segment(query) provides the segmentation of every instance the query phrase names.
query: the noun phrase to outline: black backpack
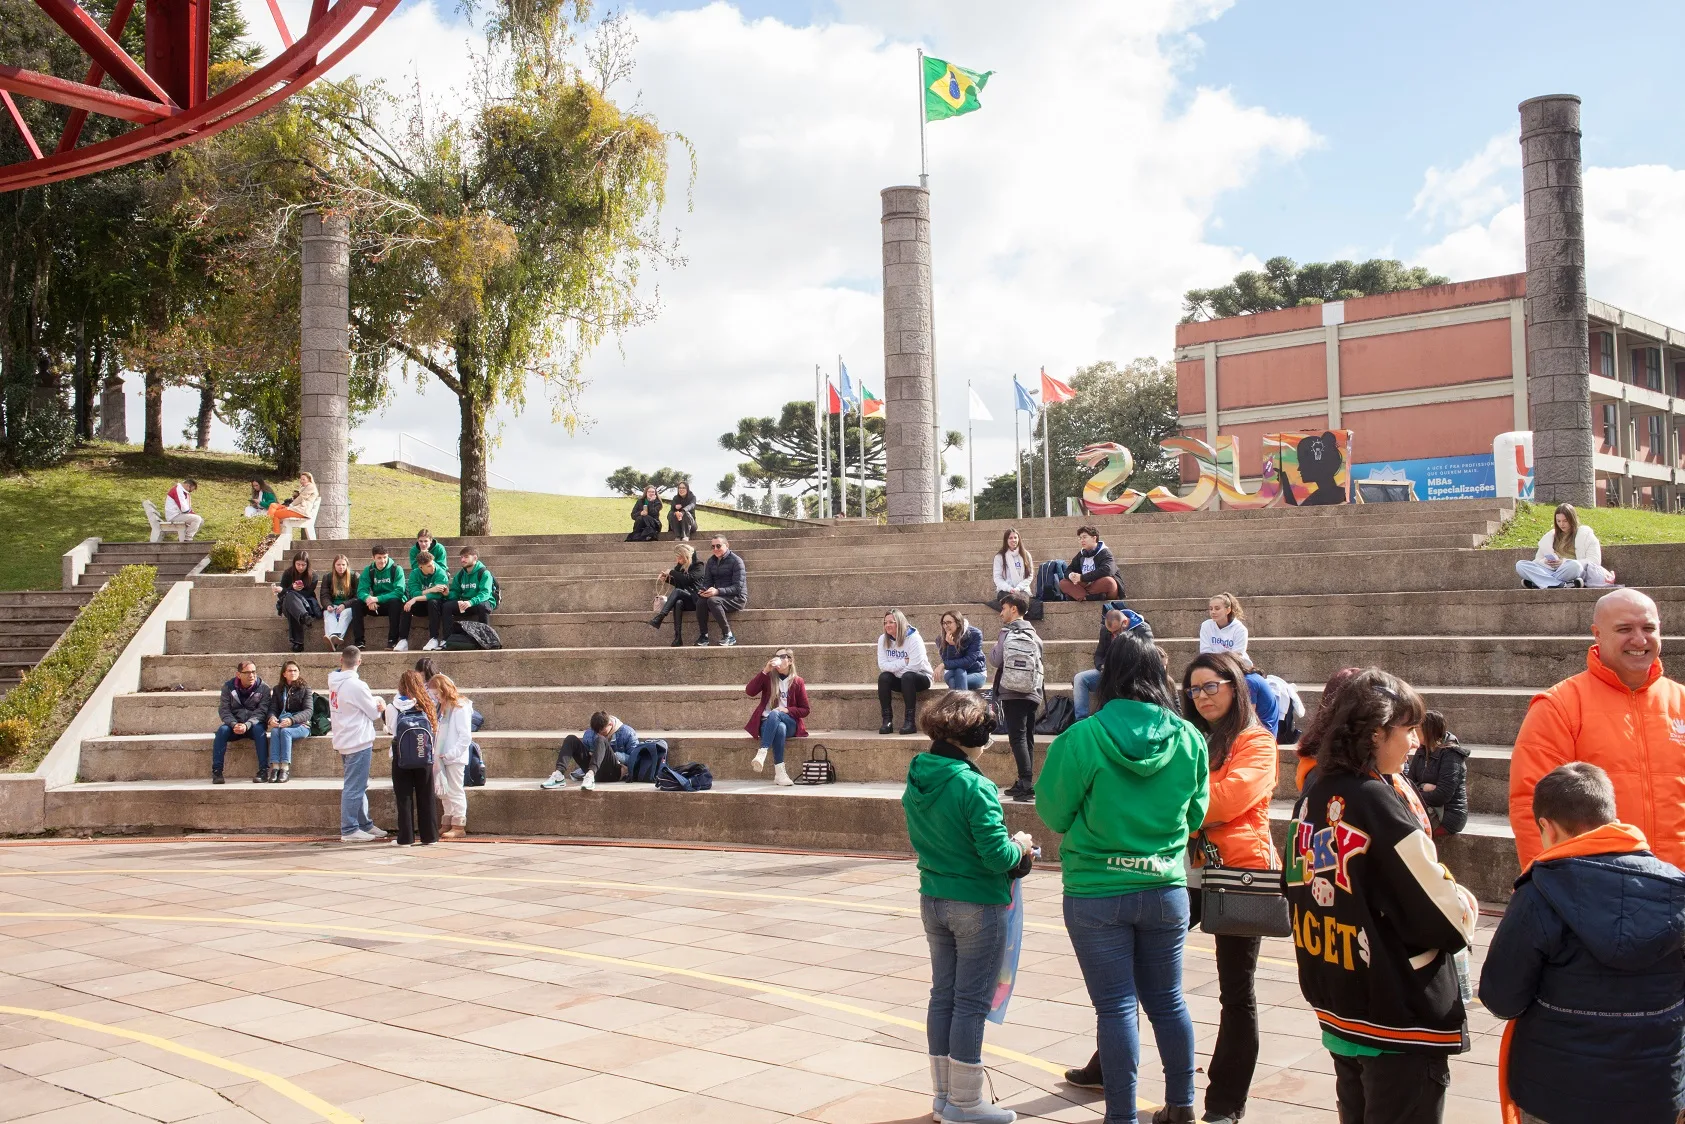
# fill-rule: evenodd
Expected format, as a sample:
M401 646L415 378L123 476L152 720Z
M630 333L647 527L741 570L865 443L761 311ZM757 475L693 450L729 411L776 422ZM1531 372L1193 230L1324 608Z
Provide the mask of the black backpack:
M697 792L711 789L713 782L712 773L705 764L693 762L676 769L667 763L662 765L655 780L656 789L662 791L674 791Z
M1059 589L1059 582L1068 574L1068 564L1061 560L1050 560L1039 564L1035 586L1037 599L1044 601L1065 601L1070 599Z
M448 637L445 646L446 650L497 650L503 647L498 633L489 625L474 621L458 621L456 625L456 631Z
M430 768L434 760L434 730L425 713L417 707L401 713L396 721L392 744L393 763L396 767L409 769Z
M486 784L487 774L480 748L477 743L471 743L469 757L464 767L464 787L480 787Z
M1055 696L1047 699L1041 717L1034 727L1034 734L1055 736L1061 733L1075 722L1074 702L1067 696Z
M497 578L493 574L492 589L492 598L487 606L488 610L493 612L497 610L501 603L501 591L500 584Z

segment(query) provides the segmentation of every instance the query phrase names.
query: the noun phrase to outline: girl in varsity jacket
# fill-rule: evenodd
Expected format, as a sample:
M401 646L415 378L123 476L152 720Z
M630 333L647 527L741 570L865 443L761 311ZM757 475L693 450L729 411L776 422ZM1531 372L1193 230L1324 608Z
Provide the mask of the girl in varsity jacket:
M1342 1119L1364 1120L1364 1094L1425 1098L1419 1109L1397 1119L1438 1119L1448 1078L1448 1056L1467 1049L1466 1018L1452 955L1471 941L1478 914L1473 895L1458 886L1438 860L1424 809L1400 773L1425 712L1420 697L1408 684L1374 667L1348 678L1332 702L1314 779L1295 807L1282 876L1293 922L1300 987L1321 1023L1324 1045L1333 1056Z

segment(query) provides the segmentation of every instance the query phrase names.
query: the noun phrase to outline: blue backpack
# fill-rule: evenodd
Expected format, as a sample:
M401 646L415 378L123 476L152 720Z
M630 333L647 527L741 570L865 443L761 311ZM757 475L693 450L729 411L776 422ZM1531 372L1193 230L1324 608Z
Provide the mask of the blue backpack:
M434 761L434 730L425 713L418 708L413 708L402 713L397 720L392 743L393 760L396 767L409 769L430 768Z
M668 744L664 740L656 739L638 743L627 755L627 779L633 782L652 783L656 781L662 766L666 763L669 750Z
M1044 602L1069 600L1059 587L1059 582L1067 576L1068 564L1061 560L1050 560L1039 564L1036 581L1036 597Z

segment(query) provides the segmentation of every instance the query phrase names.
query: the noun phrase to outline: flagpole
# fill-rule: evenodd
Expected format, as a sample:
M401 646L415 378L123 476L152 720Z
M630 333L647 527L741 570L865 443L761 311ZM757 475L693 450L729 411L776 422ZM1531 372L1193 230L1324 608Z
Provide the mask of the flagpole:
M1017 390L1018 385L1014 374L1013 381L1015 390L1012 406L1014 420L1015 468L1015 498L1016 518L1021 521L1023 516L1022 458L1019 434Z
M967 437L968 459L968 471L967 478L969 517L971 521L975 521L975 494L974 485L975 467L974 444L974 425L971 416L971 398L973 393L971 380L967 380L967 387L968 392L967 401L968 423Z
M847 402L841 399L839 395L838 432L839 436L838 475L840 493L839 500L841 518L847 518L848 508L846 496L847 479L846 470L846 436L845 427L847 408ZM839 373L841 366L841 358L839 354Z
M920 165L920 187L928 189L927 159L925 134L926 120L924 68L924 52L920 46L917 61L919 95L918 99L919 115Z
M866 417L864 411L864 388L862 384L860 396L859 417L859 463L860 485L860 514L863 520L866 516Z
M1050 476L1050 466L1051 452L1049 438L1048 408L1050 404L1047 400L1048 395L1044 392L1042 405L1044 478L1044 518L1052 518Z
M815 364L816 471L818 490L816 494L816 518L825 518L824 483L825 478L824 431L824 394L822 389L820 364Z

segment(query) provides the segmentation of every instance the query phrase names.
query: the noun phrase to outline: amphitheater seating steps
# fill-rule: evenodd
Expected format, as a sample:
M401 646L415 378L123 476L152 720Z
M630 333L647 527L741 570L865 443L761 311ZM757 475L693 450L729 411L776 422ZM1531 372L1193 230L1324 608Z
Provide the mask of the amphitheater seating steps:
M482 558L501 578L505 601L494 619L507 647L497 652L443 652L436 658L488 718L479 738L492 780L469 795L475 834L626 838L902 852L908 848L896 798L920 737L879 736L872 643L887 607L900 605L932 643L942 610L960 608L993 639L987 566L1007 523L912 527L782 528L733 533L733 546L748 561L752 608L736 616L737 648L674 648L646 623L655 574L670 565L673 543L628 544L611 535L478 539ZM1311 708L1327 675L1345 665L1378 663L1412 680L1471 748L1471 827L1441 848L1446 861L1487 900L1504 899L1516 862L1506 820L1508 752L1533 692L1583 668L1593 590L1530 591L1516 588L1513 563L1528 552L1475 550L1510 514L1494 502L1471 502L1117 517L1094 520L1121 563L1129 603L1152 622L1178 673L1192 653L1208 595L1226 589L1244 598L1258 664L1297 683ZM253 655L272 680L287 646L270 587L227 577L196 580L188 619L168 626L165 654L143 660L141 692L117 698L112 733L84 744L80 783L49 793L49 826L62 831L333 831L337 825L338 759L324 738L298 742L292 783L250 791L251 745L234 742L222 787L207 783L218 688L239 656ZM667 738L674 762L706 761L718 779L712 793L654 793L647 784L540 791L563 736L579 730L596 708L616 713L646 736ZM749 767L755 746L741 728L752 706L741 686L780 644L793 644L813 702L809 738L789 742L791 772L823 743L842 777L834 787L779 789ZM1099 606L1050 602L1038 627L1048 642L1049 691L1066 694L1071 674L1090 666ZM1660 600L1664 619L1685 605L1685 547L1610 546L1608 562ZM1037 558L1069 558L1080 519L1023 521L1024 540ZM363 676L385 694L420 653L368 652ZM371 540L306 543L318 570L340 551L363 565ZM314 637L300 661L320 689L334 656ZM1274 817L1282 825L1290 807L1294 754L1284 749ZM1007 819L1057 848L1031 804L1012 804ZM1011 781L1012 764L1003 743L983 760L993 780ZM378 769L372 796L383 818L391 798ZM394 556L407 559L408 541L386 541ZM378 649L385 622L373 622L370 635Z

